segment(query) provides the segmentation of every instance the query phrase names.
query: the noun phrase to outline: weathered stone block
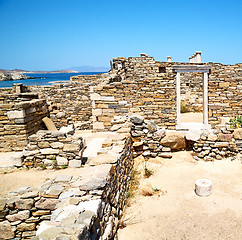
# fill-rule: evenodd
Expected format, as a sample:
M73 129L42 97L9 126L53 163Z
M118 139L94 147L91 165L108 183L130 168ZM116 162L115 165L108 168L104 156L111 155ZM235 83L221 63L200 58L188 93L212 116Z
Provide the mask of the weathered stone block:
M68 161L67 158L57 156L56 158L57 162L57 165L61 166L66 165L68 165Z
M28 210L23 210L25 211L21 211L16 214L10 215L9 215L6 217L8 221L9 220L11 222L21 221L24 220L28 219L30 215L30 211Z
M16 208L19 209L28 210L32 208L34 204L34 200L32 199L19 199L15 201Z
M69 144L64 144L63 151L66 152L73 152L73 153L81 151L80 150L80 144L76 143L73 143Z
M72 168L77 168L81 167L82 163L82 161L78 160L70 160L69 163L69 167Z
M35 207L39 209L50 210L54 210L57 203L58 203L58 199L53 199L41 198L40 200L35 203Z
M51 154L55 155L59 154L59 150L58 149L46 148L44 149L40 149L41 154L46 155L53 155Z
M0 222L0 235L2 239L10 239L14 238L15 234L14 235L14 231L9 221L2 221L4 222Z
M184 134L177 132L168 132L164 138L162 139L161 139L160 143L162 146L169 147L174 150L180 149L184 149L186 147L186 143L185 139Z
M235 129L233 134L234 138L238 140L242 140L242 128L238 128L240 129Z
M17 226L17 230L21 232L27 231L31 231L35 229L36 224L34 223L22 223L18 225Z
M11 111L7 112L7 115L8 119L11 119L9 120L19 118L24 118L25 116L25 111L23 110L18 110L20 111L17 110L13 110L15 111Z

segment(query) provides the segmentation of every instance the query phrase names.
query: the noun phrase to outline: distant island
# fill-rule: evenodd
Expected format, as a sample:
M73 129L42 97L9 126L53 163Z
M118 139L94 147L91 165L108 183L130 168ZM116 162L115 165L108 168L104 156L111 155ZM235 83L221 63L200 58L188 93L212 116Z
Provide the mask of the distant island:
M25 75L31 73L37 74L52 73L77 73L77 71L71 70L66 70L48 71L31 71L18 69L8 70L4 69L0 69L0 81L4 81L19 80L31 79L35 79L37 78L30 76Z
M72 67L67 70L63 70L47 71L33 71L18 69L8 70L4 69L0 69L0 81L22 80L29 79L35 79L35 77L29 76L27 75L30 74L39 74L58 73L70 73L89 72L106 72L111 68L107 67L103 67L85 66L80 66L78 67Z

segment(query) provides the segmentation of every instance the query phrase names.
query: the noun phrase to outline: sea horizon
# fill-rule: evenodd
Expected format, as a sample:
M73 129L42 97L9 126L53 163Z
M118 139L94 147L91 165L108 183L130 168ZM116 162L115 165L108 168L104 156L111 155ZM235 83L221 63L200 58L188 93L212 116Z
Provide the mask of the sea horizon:
M33 85L42 86L49 86L56 82L61 81L69 81L70 79L70 77L80 75L94 75L102 73L106 73L104 72L80 72L76 73L30 73L24 74L31 77L35 77L35 79L14 80L8 81L0 81L0 88L8 88L12 87L13 84L19 83L23 83L23 85L29 86Z

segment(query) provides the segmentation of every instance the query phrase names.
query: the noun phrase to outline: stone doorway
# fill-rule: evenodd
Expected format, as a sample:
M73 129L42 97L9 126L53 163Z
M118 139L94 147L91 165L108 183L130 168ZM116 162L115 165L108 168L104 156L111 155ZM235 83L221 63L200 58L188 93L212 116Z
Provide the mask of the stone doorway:
M204 129L210 129L211 127L208 123L208 75L210 71L211 67L210 66L198 65L176 65L178 66L173 66L172 69L176 74L176 86L177 106L177 112L176 129L179 130L188 130L195 129L199 130ZM181 73L193 73L196 72L203 73L203 121L202 123L192 122L181 122L181 81L180 79Z

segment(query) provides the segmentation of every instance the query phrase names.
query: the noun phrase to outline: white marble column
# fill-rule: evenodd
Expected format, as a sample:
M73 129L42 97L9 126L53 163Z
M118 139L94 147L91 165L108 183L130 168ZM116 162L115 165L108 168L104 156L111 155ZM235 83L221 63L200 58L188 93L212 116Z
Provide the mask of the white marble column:
M197 63L201 63L201 51L196 51L196 57Z
M204 125L208 125L208 73L206 72L204 72L203 87L203 123Z
M177 96L177 126L180 126L181 122L181 118L180 107L181 100L180 95L180 72L177 72L176 79Z
M167 56L167 62L171 62L172 57L171 56Z

